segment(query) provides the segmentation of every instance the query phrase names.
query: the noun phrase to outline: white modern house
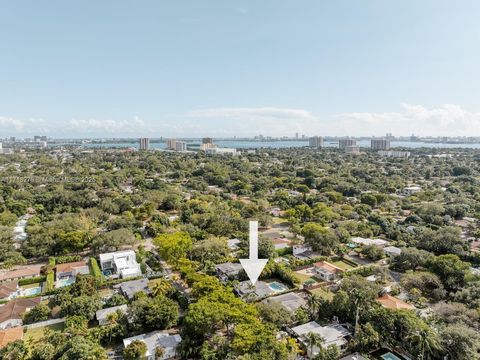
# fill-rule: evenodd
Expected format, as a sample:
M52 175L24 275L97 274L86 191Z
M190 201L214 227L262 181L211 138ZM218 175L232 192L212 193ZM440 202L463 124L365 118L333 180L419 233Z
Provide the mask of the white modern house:
M313 358L318 354L320 350L318 346L309 346L308 341L308 334L313 333L322 337L325 341L319 346L326 348L331 345L335 345L344 350L348 342L348 340L351 334L346 328L338 324L333 324L325 326L322 326L313 321L293 328L291 330L298 340L304 344L307 349L309 358Z
M136 340L142 341L146 344L147 350L145 355L145 359L150 360L163 360L172 359L176 357L176 350L178 346L182 340L181 336L177 334L173 335L169 334L165 331L156 331L149 333L140 335L124 339L123 342L125 348L131 343Z
M132 250L128 250L126 251L121 251L109 253L101 254L99 258L100 258L100 266L105 276L110 277L108 276L114 277L127 278L141 276L142 274L141 270L140 265L136 260L136 253Z

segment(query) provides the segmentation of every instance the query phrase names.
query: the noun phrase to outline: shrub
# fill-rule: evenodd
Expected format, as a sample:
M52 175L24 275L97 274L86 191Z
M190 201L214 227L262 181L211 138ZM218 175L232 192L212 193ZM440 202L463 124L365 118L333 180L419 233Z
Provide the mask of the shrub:
M98 285L102 285L104 282L104 276L98 264L97 260L93 257L91 257L90 260L90 267L91 273L94 277Z
M37 277L28 278L24 279L20 279L18 282L18 285L21 286L33 284L37 283L41 283L45 281L47 277L45 276L39 276Z

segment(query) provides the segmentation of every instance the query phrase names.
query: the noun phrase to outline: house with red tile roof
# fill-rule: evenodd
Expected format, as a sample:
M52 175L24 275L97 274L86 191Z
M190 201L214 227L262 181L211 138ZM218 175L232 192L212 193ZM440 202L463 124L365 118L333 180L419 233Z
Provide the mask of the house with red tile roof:
M320 280L329 281L335 281L344 270L326 261L321 261L314 264L315 276L316 277L322 279Z
M19 326L21 327L9 328L11 329L0 330L0 349L6 346L8 343L23 339L24 332L23 331L23 327Z
M77 262L73 262L61 264L56 265L55 269L56 271L56 277L57 287L64 286L70 284L75 281L76 276L80 274L84 274L85 275L90 273L88 264L84 261L79 261Z
M393 296L386 294L378 298L377 300L383 307L394 310L405 309L406 309L412 310L416 308L413 305L409 304L402 300Z
M30 310L40 303L41 299L39 296L35 298L19 298L12 300L0 307L0 329L6 329L16 327L22 325L22 315Z
M41 275L41 271L42 265L31 265L28 266L0 273L0 283L3 283L9 281L24 279L28 278L37 277Z
M7 282L3 283L0 283L0 299L3 300L8 300L14 297L18 294L18 282L19 281L16 280Z

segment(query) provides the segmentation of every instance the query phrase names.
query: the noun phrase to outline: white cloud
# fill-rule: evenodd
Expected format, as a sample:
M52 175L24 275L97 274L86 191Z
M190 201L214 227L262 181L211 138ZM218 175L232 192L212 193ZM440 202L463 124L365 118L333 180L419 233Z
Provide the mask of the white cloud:
M103 136L102 134L114 135L119 134L123 136L128 134L135 135L145 130L145 122L141 119L137 117L128 120L98 119L71 119L67 124L64 132L79 132L83 134L94 134L99 136Z
M20 131L24 129L25 123L24 121L12 118L6 117L1 117L0 115L0 128L5 128L3 129L7 131L9 130L13 127L15 130Z
M294 108L268 107L245 107L213 108L193 110L184 115L162 120L145 121L137 117L130 119L72 119L66 122L37 119L23 120L0 116L0 131L7 136L16 135L22 137L43 134L54 137L137 137L142 136L161 137L198 137L210 135L215 137L250 136L261 134L268 136L292 136L296 133L309 135L328 135L377 136L390 132L396 135L409 135L413 133L417 135L450 136L480 136L480 112L471 112L457 105L445 104L435 108L428 108L421 105L401 104L401 110L396 112L361 112L343 113L322 117L317 116L309 110Z
M414 133L418 135L459 136L480 136L480 113L468 111L457 105L449 104L444 104L439 107L430 109L420 105L414 105L403 103L403 112L394 112L372 113L367 112L357 113L347 113L334 115L336 126L344 129L343 134L347 133L349 128L358 135L377 135L387 132L391 132L398 135L408 135Z

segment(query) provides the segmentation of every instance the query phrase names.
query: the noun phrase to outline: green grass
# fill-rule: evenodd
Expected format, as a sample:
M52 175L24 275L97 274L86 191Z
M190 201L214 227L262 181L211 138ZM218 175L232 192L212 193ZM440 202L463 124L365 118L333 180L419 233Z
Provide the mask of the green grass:
M27 329L24 335L24 339L31 339L32 343L38 343L43 338L44 334L44 330L48 328L54 331L62 331L64 328L64 323L57 323L59 324L55 324L43 327L35 328L31 329Z
M330 263L344 270L349 270L354 268L353 266L341 260L336 260L338 261L331 261Z
M317 281L316 279L309 275L303 274L298 272L294 272L294 276L298 279L301 284L302 284L309 280L313 280Z
M328 300L332 300L333 298L333 293L326 289L322 287L319 287L319 288L311 290L308 291L315 295L320 297L320 298Z

